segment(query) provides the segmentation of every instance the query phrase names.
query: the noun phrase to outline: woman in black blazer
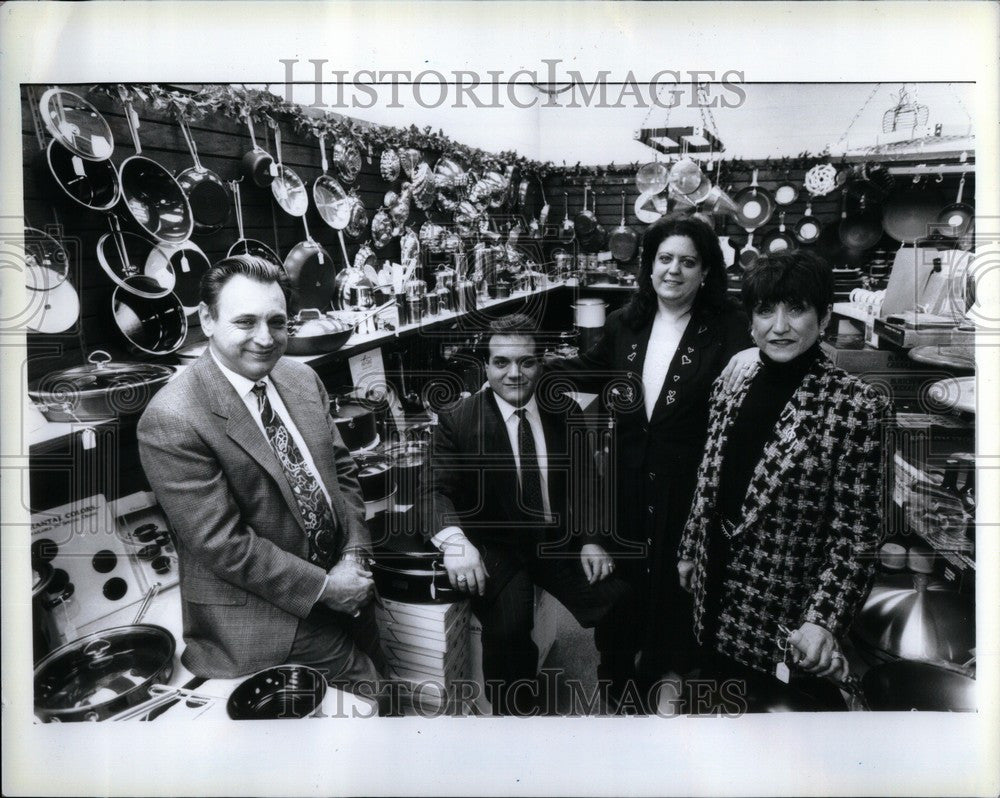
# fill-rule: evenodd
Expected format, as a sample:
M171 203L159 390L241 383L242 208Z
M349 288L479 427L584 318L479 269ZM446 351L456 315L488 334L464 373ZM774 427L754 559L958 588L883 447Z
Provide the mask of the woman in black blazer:
M756 360L746 316L727 295L727 278L721 249L713 229L696 217L682 216L659 219L644 232L637 290L626 307L609 315L601 340L580 357L549 364L553 383L568 380L575 389L599 394L615 420L609 475L615 486L614 528L602 544L615 560L611 566L634 586L640 598L639 618L630 619L636 652L640 652L641 696L665 673L682 674L694 666L695 644L690 621L692 610L690 596L678 586L676 549L690 508L707 433L709 397L714 383L734 355L748 349L745 360Z

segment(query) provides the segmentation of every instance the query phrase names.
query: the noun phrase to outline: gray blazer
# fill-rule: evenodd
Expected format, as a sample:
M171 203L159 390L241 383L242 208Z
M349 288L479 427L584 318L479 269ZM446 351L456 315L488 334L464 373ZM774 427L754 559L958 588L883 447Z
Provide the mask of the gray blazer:
M307 560L308 544L301 515L279 462L243 402L206 350L205 355L155 395L139 422L138 433L141 462L151 486L175 533L178 551L185 641L183 664L198 676L232 678L286 661L299 621L310 613L323 586L326 571ZM306 443L345 533L345 549L368 549L370 544L355 466L329 414L329 399L315 371L304 365L282 358L269 375Z

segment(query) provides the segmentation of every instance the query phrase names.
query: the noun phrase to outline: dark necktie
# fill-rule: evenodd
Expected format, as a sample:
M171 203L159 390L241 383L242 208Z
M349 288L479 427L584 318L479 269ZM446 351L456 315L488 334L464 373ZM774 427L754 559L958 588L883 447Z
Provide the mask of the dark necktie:
M317 480L307 466L302 454L281 417L276 414L266 394L266 386L262 383L257 383L252 390L257 399L258 409L269 441L281 465L287 481L291 487L304 522L309 542L309 560L328 570L336 561L340 540L339 525Z
M541 477L536 447L530 424L526 416L526 408L520 408L515 411L518 418L518 441L520 465L520 485L521 491L520 506L528 515L541 521L544 517Z

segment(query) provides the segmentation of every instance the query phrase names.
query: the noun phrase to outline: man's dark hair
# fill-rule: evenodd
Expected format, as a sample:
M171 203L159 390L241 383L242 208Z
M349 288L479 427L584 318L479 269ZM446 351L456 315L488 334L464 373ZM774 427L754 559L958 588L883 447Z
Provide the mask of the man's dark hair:
M752 315L755 309L780 303L812 307L821 319L834 300L834 283L831 268L821 257L807 250L793 250L764 255L757 262L743 277L742 290L742 303L748 315Z
M729 303L727 296L727 277L723 254L717 236L714 231L702 218L690 215L671 215L662 218L648 226L643 234L640 266L637 276L637 288L624 312L624 320L632 330L641 329L652 320L656 310L658 300L651 281L653 262L659 247L663 241L674 235L687 237L691 240L705 270L704 285L698 290L692 310L696 312L705 311L712 313L721 312Z
M235 276L240 275L264 284L277 284L283 293L289 314L293 314L294 292L286 272L282 269L266 259L251 255L236 255L222 259L203 275L200 285L200 299L207 306L212 317L216 318L218 298L225 284Z
M489 359L489 344L495 336L501 335L526 337L531 339L536 351L539 347L539 335L536 322L526 314L520 313L513 313L495 320L489 324L481 340L480 351L484 361Z

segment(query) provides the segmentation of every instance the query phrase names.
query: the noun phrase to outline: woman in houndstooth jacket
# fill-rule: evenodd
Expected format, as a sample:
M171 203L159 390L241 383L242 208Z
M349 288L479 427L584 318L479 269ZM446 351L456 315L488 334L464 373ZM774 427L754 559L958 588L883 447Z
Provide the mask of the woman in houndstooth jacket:
M743 303L751 319L751 333L761 352L761 363L752 365L749 377L735 393L726 393L718 383L711 399L709 431L692 508L678 549L680 585L694 594L694 631L707 654L705 671L710 675L747 677L750 689L782 692L789 680L819 708L844 708L837 691L820 677L842 678L847 668L837 640L847 631L870 588L882 525L883 480L887 459L881 439L890 404L869 385L833 366L820 349L819 338L830 317L833 289L830 267L812 253L798 251L766 256L743 280Z

